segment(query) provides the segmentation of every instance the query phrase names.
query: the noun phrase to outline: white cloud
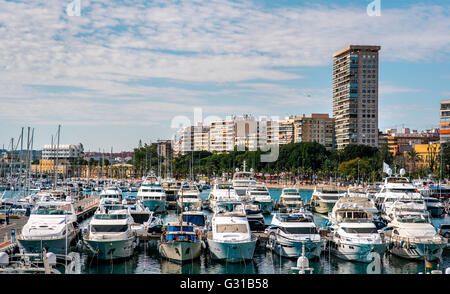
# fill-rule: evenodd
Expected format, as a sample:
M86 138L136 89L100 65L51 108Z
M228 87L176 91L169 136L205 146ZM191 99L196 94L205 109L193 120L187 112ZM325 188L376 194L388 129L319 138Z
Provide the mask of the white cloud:
M383 9L382 17L368 17L364 10L353 7L328 7L320 5L269 9L246 1L236 2L222 0L206 1L125 1L126 3L81 0L81 17L69 17L64 13L68 1L53 0L18 3L0 0L0 78L2 90L0 97L5 106L0 112L3 119L19 120L27 118L35 122L52 123L61 120L74 124L98 123L151 124L190 109L195 105L201 105L214 111L226 110L235 114L236 108L232 105L213 106L219 102L213 98L225 94L243 94L247 91L257 94L270 106L270 98L276 96L280 105L290 106L331 104L329 89L300 89L277 85L277 81L299 79L304 77L286 70L292 67L329 66L334 52L349 44L380 44L382 60L418 62L447 58L450 51L450 26L449 7L429 6L412 6L406 9ZM149 80L153 78L166 79L194 83L231 84L230 88L216 92L195 90L178 86L154 86L132 85L132 81ZM43 91L26 85L66 86L80 89L63 93ZM110 114L119 114L119 109L143 116L160 110L147 119L128 117L120 121L112 119ZM381 94L415 91L407 87L384 85L380 90ZM251 84L250 80L264 80L263 84ZM27 100L27 105L22 104L19 100ZM259 106L261 112L268 108Z

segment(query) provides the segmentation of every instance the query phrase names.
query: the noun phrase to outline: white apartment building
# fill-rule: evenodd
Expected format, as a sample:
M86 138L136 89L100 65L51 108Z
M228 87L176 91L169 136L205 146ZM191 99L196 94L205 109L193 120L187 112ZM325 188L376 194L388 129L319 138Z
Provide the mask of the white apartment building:
M62 159L69 159L67 160L81 158L83 154L84 150L83 144L79 143L80 144L61 145L53 144L55 145L48 144L50 145L45 145L43 148L42 155L42 159L46 160L57 159L55 158Z

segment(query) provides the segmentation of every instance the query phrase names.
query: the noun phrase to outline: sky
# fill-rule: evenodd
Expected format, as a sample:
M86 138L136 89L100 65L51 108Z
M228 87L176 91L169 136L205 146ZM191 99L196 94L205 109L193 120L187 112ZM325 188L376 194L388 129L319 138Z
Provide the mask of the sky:
M232 115L252 114L256 117L280 117L316 113L332 113L332 54L349 45L380 45L379 102L379 129L408 127L420 130L438 127L440 101L450 98L450 2L446 0L422 1L388 0L345 0L325 1L277 0L141 1L137 0L97 1L80 0L10 1L0 0L0 147L10 148L11 137L16 143L22 127L34 127L34 148L39 149L49 143L61 124L61 144L83 143L86 151L126 151L137 147L139 140L145 143L172 138L176 121L194 122L194 109L201 109L202 119L223 118ZM380 2L380 16L367 11L368 4Z

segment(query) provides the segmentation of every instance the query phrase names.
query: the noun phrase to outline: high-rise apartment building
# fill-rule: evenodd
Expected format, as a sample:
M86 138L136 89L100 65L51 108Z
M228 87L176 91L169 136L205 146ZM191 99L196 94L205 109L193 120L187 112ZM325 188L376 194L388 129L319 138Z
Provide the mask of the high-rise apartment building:
M446 100L441 102L440 111L440 125L439 123L440 131L440 142L443 143L450 142L450 100Z
M378 147L378 74L379 54L380 46L369 46L351 45L333 54L333 116L335 120L335 127L336 145L337 149L341 149L350 144L361 144Z
M219 121L211 122L210 128L209 141L209 152L225 152L234 150L235 142L235 127L234 122L231 118L227 118L229 119Z
M297 117L294 122L294 142L316 142L324 145L327 150L331 151L335 149L334 136L335 138L334 127L334 118L330 118L328 114L313 114L312 113L310 117L306 117L304 113L302 117Z

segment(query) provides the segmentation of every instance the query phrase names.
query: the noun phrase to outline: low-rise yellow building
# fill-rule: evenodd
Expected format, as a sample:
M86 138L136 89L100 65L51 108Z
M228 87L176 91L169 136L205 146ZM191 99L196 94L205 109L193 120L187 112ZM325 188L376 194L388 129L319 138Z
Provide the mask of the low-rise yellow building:
M429 166L431 160L434 160L436 163L435 167L439 166L440 160L440 144L438 143L436 144L418 144L414 145L414 150L417 154L420 159L420 164L423 166Z

